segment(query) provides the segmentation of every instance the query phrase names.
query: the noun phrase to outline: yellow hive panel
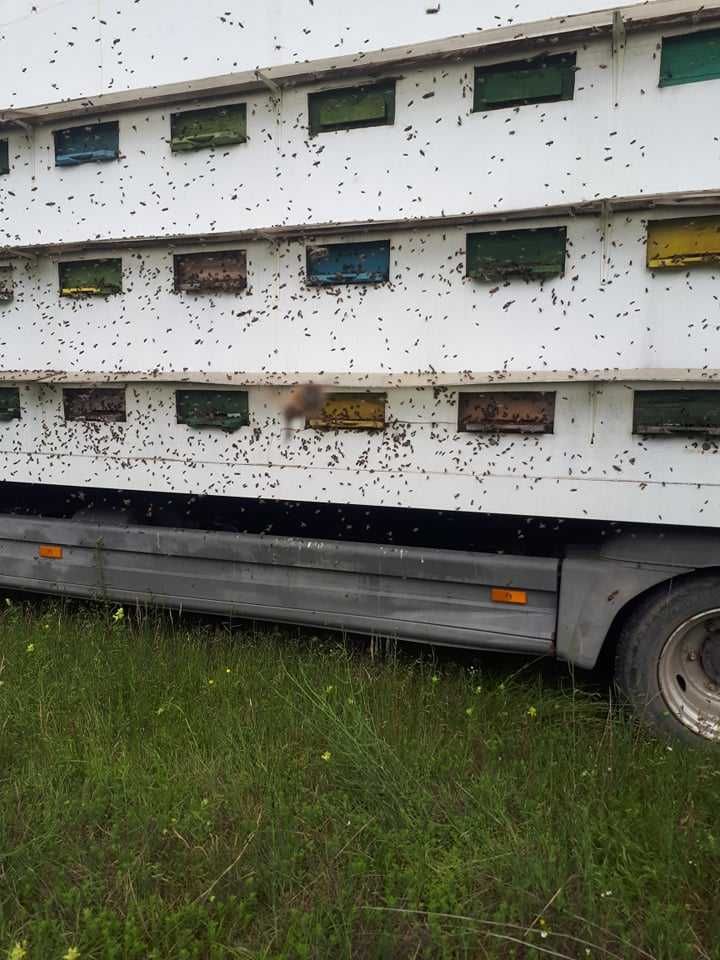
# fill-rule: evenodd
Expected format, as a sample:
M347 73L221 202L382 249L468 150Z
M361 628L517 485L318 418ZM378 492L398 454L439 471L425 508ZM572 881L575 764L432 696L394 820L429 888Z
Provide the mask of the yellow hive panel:
M371 394L340 393L327 395L324 399L323 410L319 416L307 418L307 426L318 429L337 429L382 430L385 425L385 411L386 395L382 393Z
M716 216L648 222L647 265L650 269L675 268L696 265L720 263L720 217Z

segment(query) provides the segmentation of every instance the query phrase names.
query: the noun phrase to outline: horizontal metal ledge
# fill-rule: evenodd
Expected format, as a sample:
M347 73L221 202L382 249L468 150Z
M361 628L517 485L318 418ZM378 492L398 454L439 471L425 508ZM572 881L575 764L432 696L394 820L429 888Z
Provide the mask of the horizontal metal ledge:
M720 206L720 189L699 190L596 198L564 204L522 208L495 209L486 211L412 218L277 225L247 230L192 234L172 234L89 239L78 241L0 246L0 258L43 256L142 248L196 246L216 246L255 241L275 242L310 239L328 235L372 234L414 230L504 223L522 220L541 220L606 215L631 211L682 210Z
M167 370L129 371L0 370L0 383L61 385L65 384L132 383L169 385L195 385L208 384L222 386L283 388L310 383L336 388L375 389L439 387L451 388L493 384L625 383L630 384L660 383L697 384L720 383L720 368L607 368L595 369L579 368L568 370L540 370L444 371L427 370L390 372L266 371L209 371Z
M502 27L436 40L343 56L262 68L178 83L94 95L51 103L0 109L0 128L4 126L50 123L66 119L237 95L264 90L276 91L281 87L304 85L358 76L374 76L388 70L497 54L505 51L556 46L560 43L612 36L613 24L617 14L621 16L626 32L654 29L683 24L699 24L720 18L720 3L701 5L695 0L653 0L648 2Z

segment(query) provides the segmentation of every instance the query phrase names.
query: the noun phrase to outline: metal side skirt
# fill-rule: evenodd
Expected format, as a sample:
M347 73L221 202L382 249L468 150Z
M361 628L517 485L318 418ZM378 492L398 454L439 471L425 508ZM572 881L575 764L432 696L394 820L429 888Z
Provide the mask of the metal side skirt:
M485 554L200 531L99 525L76 521L23 519L0 516L0 584L6 587L72 596L106 598L113 601L150 603L187 609L394 636L442 644L535 653L552 653L557 609L558 560ZM499 604L490 600L490 587L511 587L527 591L527 605ZM39 544L61 545L62 559L46 559L38 556Z

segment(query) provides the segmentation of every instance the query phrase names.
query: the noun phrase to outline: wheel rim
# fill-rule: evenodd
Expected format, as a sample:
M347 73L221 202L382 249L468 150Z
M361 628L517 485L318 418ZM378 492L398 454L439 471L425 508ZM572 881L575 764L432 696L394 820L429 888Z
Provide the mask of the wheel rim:
M720 742L720 609L714 609L693 616L677 627L664 644L658 664L658 681L661 694L672 715L693 733L712 741Z

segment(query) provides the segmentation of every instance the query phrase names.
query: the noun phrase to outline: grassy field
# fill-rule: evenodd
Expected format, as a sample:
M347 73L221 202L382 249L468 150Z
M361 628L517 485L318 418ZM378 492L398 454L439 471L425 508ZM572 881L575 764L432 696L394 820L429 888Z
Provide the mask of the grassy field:
M651 741L609 704L607 695L574 686L569 676L518 660L433 658L420 648L372 659L366 648L289 632L230 631L222 625L153 615L137 621L112 609L7 601L0 615L0 957L83 960L218 960L226 958L600 958L685 960L720 957L720 756Z

